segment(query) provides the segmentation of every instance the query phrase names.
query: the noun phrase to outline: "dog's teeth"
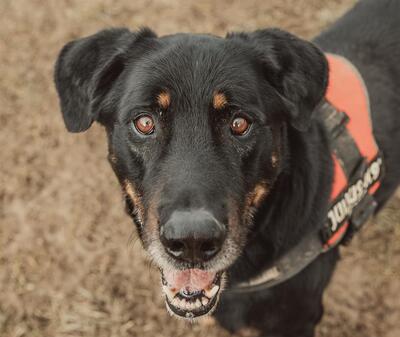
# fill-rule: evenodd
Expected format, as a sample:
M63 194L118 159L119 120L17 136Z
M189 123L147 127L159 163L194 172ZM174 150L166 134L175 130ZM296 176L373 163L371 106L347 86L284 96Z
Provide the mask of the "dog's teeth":
M174 298L171 303L173 303L171 304L175 306L175 307L179 306L180 302L181 301L177 298Z
M217 285L215 285L211 290L210 294L211 298L215 296L219 289L219 286Z
M209 300L207 298L203 297L201 300L201 303L204 305L202 306L206 306L208 304Z
M186 309L186 304L187 304L186 300L182 299L181 298L179 305L180 308L182 309Z
M210 298L210 299L214 297L218 291L219 290L219 286L218 285L214 285L212 289L205 292L208 298Z
M199 308L202 304L200 300L201 299L197 299L195 303L197 308Z
M191 311L192 307L192 306L191 302L186 301L186 302L185 306L186 310Z

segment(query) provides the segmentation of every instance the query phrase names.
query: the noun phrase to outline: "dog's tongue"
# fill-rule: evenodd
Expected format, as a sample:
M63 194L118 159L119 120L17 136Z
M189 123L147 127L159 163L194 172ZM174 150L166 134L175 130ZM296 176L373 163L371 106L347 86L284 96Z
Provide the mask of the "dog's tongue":
M164 278L170 288L174 288L178 291L182 289L185 289L192 292L197 291L203 290L211 284L215 277L215 273L202 270L198 269L188 269L181 271L178 270L164 273Z

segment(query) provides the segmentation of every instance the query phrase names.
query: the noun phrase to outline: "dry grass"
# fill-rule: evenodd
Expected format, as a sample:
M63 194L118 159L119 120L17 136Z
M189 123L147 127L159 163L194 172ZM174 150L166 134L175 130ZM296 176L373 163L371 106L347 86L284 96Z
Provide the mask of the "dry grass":
M140 246L132 237L133 226L123 212L119 188L106 160L106 144L100 127L96 126L85 134L68 135L63 126L52 81L52 69L57 53L64 43L73 38L90 33L107 26L127 26L133 29L143 25L151 26L160 34L182 31L224 33L228 30L250 30L258 27L279 26L306 37L314 35L348 8L355 0L275 0L223 1L147 0L91 1L63 0L20 0L4 1L0 3L0 138L1 150L0 183L0 336L8 337L85 336L228 336L216 326L202 327L187 324L170 318L163 306L158 286L158 276L146 261ZM319 330L319 337L374 336L400 337L399 309L400 277L398 269L400 261L399 199L395 199L374 225L369 226L346 252L326 299L326 316Z

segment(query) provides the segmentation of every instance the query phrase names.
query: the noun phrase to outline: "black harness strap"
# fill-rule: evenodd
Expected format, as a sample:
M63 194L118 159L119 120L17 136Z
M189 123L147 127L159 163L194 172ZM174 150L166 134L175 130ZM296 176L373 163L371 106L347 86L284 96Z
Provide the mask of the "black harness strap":
M338 160L348 180L352 177L360 164L364 159L359 150L354 140L346 127L346 125L349 121L347 114L341 111L336 110L334 106L327 101L321 106L319 112L323 118L331 141L332 149Z
M320 255L323 248L321 242L320 236L313 232L300 241L298 245L293 248L279 259L276 262L273 267L269 268L263 272L257 277L247 282L242 283L232 288L228 288L227 291L234 293L247 293L261 290L275 286L283 282L302 271L306 267Z

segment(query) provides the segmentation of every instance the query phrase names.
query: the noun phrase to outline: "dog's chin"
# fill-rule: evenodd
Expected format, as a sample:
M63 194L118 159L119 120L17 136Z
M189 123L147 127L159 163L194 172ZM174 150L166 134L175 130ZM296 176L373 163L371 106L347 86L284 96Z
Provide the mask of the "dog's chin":
M223 286L224 272L214 272L197 269L186 269L167 272L161 271L162 287L168 311L173 315L186 319L193 320L212 313L216 307Z

